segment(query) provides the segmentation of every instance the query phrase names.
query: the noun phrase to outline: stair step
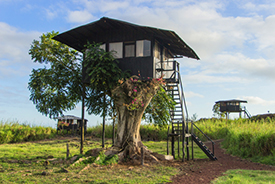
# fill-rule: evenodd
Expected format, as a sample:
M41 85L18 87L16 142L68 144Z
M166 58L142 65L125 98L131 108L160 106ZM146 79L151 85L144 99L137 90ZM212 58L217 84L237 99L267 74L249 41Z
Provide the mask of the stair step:
M194 141L201 149L211 160L217 160L217 158L209 149L195 134L191 134L191 137L192 135Z
M178 84L174 84L170 83L165 86L167 87L178 87Z
M173 112L182 112L182 110L174 110L170 111L170 113Z

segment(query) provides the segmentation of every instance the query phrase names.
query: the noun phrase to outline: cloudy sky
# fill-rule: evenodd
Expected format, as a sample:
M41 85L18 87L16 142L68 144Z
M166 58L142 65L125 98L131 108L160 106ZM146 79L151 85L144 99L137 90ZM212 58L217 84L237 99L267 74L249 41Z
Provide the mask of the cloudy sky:
M37 40L42 33L54 31L64 32L75 27L95 21L104 16L137 24L173 30L197 53L201 60L195 60L186 58L180 59L181 73L188 104L189 115L197 114L199 118L208 118L213 116L212 107L216 101L236 98L249 101L245 105L252 115L270 112L275 113L275 18L275 2L271 0L173 0L123 0L119 1L111 0L104 1L90 0L0 0L0 121L18 120L19 122L40 125L55 126L56 122L40 114L29 99L30 93L27 88L31 69L40 67L39 64L34 64L29 56L28 51L33 40ZM86 116L90 125L95 125L101 121L97 116ZM73 111L65 113L80 116L80 107Z

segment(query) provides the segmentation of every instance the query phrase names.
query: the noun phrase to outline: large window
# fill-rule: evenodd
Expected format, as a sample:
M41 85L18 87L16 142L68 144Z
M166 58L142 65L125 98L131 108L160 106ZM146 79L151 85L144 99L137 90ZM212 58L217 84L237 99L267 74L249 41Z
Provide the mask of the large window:
M113 51L113 54L115 58L122 58L123 48L123 43L121 42L118 42L114 43L109 43L109 51Z
M135 42L125 42L124 45L125 43L125 47L124 54L125 52L125 57L135 57Z
M150 56L151 54L151 41L147 40L140 40L136 42L136 56L139 57L143 57Z

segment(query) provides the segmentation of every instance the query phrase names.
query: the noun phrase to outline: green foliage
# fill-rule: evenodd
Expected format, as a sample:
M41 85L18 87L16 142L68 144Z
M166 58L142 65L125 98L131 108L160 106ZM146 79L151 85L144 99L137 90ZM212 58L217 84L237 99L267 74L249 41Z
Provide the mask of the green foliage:
M21 125L17 122L0 122L0 144L7 143L16 143L20 142L33 141L46 139L56 137L56 129L55 129L48 127L40 127L42 126L33 127L26 125L25 124Z
M160 127L156 125L152 124L147 124L143 125L143 123L140 127L140 135L142 139L142 140L147 141L149 140L162 141L167 139L167 127ZM87 135L91 135L94 137L100 138L102 135L102 124L91 127L88 127L87 130ZM108 138L112 138L112 130L113 128L111 124L106 124L105 129L105 137ZM117 128L115 125L115 132Z
M57 32L52 32L50 33L44 34L40 37L40 41L34 40L29 51L29 53L33 61L43 64L45 68L33 69L31 73L29 82L28 87L31 93L30 100L35 104L38 111L43 114L50 117L55 117L61 114L65 111L74 109L76 105L81 99L81 83L82 77L81 75L82 71L81 64L78 60L80 56L79 57L79 53L65 45L51 39L59 33Z
M143 116L143 120L144 118L146 122L151 123L152 123L161 127L165 127L169 122L171 118L170 116L169 109L174 109L175 105L176 104L171 95L167 94L167 93L163 87L159 87L161 88L157 91L157 93L153 98L147 107Z
M97 159L93 162L99 165L110 165L118 163L118 159L119 159L117 155L110 156L106 156L104 153L104 151L100 152L98 156L97 155Z
M218 178L212 183L217 184L226 184L239 183L250 184L269 183L275 183L275 178L274 171L268 171L250 170L241 170L237 169L239 170L229 170L224 173L224 176Z
M234 155L239 156L243 158L248 158L255 161L271 165L275 165L275 159L274 155L275 149L275 136L274 119L272 122L271 120L265 121L266 120L253 121L249 119L238 119L234 120L216 119L210 119L197 122L196 121L196 125L213 140L218 139L224 139L223 143L223 147L230 153ZM195 131L195 134L201 138L204 135L200 135L198 131Z
M87 110L89 114L99 114L104 117L108 114L112 116L114 108L112 105L113 103L112 95L112 91L118 84L118 80L124 78L128 76L126 72L122 72L118 66L118 62L113 56L111 52L107 52L100 48L100 44L93 43L93 44L88 43L86 46L86 50L84 51L85 55L83 63L84 63L84 68L85 72L83 77L85 81L88 81L87 88L87 95L85 103Z
M216 116L220 118L224 118L226 114L226 112L221 112L220 109L220 103L215 103L212 109L213 113L213 116L216 117Z
M140 130L140 135L142 139L142 140L149 141L159 141L166 140L167 138L167 127L161 127L157 125L151 124L147 125L141 125Z

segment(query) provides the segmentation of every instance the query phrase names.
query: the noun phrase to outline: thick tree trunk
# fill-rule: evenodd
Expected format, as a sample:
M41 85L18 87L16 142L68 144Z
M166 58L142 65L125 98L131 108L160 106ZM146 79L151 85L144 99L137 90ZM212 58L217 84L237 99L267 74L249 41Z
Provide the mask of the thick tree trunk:
M112 147L105 150L105 155L107 156L116 154L119 156L119 160L122 161L126 159L130 159L134 164L142 164L146 161L170 160L174 158L171 156L167 156L156 153L154 153L142 145L140 134L140 126L143 114L146 108L157 91L160 85L163 85L163 79L154 79L146 81L141 81L136 78L132 78L125 81L119 81L120 85L112 91L114 98L114 102L116 109L118 124L116 137L114 141L114 145ZM99 153L100 149L89 150L89 154L94 155L95 153Z
M131 111L126 108L128 107L122 106L118 106L117 109L118 120L117 135L115 141L115 146L126 151L128 153L125 153L131 155L136 153L140 153L140 149L143 144L141 143L140 130L140 126L143 114L146 108L151 100L153 96L151 94L150 97L147 97L147 103L141 108L137 110Z
M118 150L123 151L122 157L125 158L125 157L130 158L136 155L141 155L141 148L143 145L141 141L140 132L140 126L143 114L146 108L159 87L159 83L156 81L152 81L142 82L140 81L135 83L132 79L124 82L121 86L117 87L113 92L116 97L115 104L117 112L118 123L116 139L115 140L114 147Z

